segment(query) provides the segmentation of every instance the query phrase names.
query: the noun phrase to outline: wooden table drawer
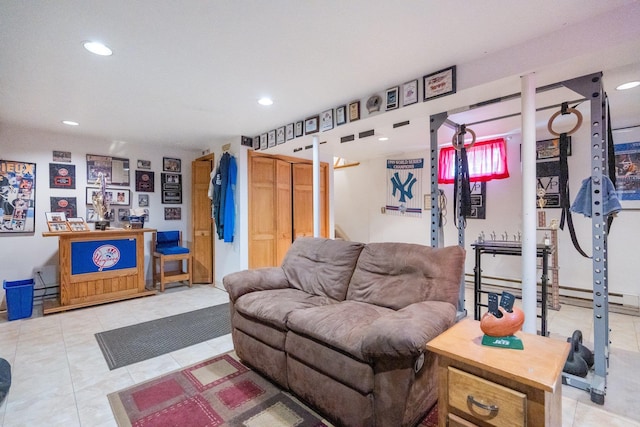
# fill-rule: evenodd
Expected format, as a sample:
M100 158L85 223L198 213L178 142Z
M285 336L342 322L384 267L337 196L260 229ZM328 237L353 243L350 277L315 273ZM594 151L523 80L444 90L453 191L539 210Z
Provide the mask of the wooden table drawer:
M448 367L448 401L449 405L477 420L481 420L493 426L502 427L513 427L526 426L526 407L527 395L452 367Z

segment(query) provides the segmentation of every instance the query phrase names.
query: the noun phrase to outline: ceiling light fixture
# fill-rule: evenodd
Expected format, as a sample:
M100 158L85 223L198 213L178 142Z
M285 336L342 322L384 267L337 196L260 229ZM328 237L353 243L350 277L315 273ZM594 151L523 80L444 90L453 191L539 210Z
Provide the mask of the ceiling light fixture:
M113 53L111 49L105 45L99 42L85 41L83 44L84 48L90 52L100 56L111 56Z
M273 100L271 98L267 97L263 97L258 100L258 102L259 104L265 106L269 106L273 104Z
M62 123L69 126L79 126L79 123L74 121L67 120L63 120Z
M387 137L380 137L379 136L378 141L386 141L390 139Z
M616 90L625 90L637 87L638 86L640 86L640 81L632 81L620 85L616 87Z

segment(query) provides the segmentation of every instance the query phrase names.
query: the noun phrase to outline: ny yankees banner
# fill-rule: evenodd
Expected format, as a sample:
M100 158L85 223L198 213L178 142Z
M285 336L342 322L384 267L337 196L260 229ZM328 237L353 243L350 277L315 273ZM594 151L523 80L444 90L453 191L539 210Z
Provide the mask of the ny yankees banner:
M422 182L422 172L424 164L424 159L406 159L404 160L387 160L387 195L386 210L388 214L409 216L414 217L421 217L422 209L422 192L421 188Z

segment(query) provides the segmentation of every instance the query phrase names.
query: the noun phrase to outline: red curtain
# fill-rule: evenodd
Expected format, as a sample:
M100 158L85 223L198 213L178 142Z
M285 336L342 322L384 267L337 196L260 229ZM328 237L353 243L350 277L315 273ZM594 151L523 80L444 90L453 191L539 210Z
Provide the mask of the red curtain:
M509 174L507 166L506 143L504 139L500 138L475 143L467 152L470 182L484 182L496 179L501 179L508 178ZM439 156L439 170L438 183L447 184L455 182L455 149L452 145L451 147L441 148Z

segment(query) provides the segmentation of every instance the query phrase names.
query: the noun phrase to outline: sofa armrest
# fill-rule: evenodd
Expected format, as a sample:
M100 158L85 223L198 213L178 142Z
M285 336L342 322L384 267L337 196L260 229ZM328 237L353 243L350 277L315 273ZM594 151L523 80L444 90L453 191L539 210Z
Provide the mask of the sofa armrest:
M425 351L426 343L442 333L455 323L456 309L452 304L440 301L424 301L412 304L404 308L379 318L372 322L362 342L362 352L364 356L372 360L382 357L414 357Z
M290 287L287 279L281 267L267 267L240 271L226 275L223 279L223 284L229 295L230 301L235 302L241 296L245 294L257 291L276 289L285 289Z

